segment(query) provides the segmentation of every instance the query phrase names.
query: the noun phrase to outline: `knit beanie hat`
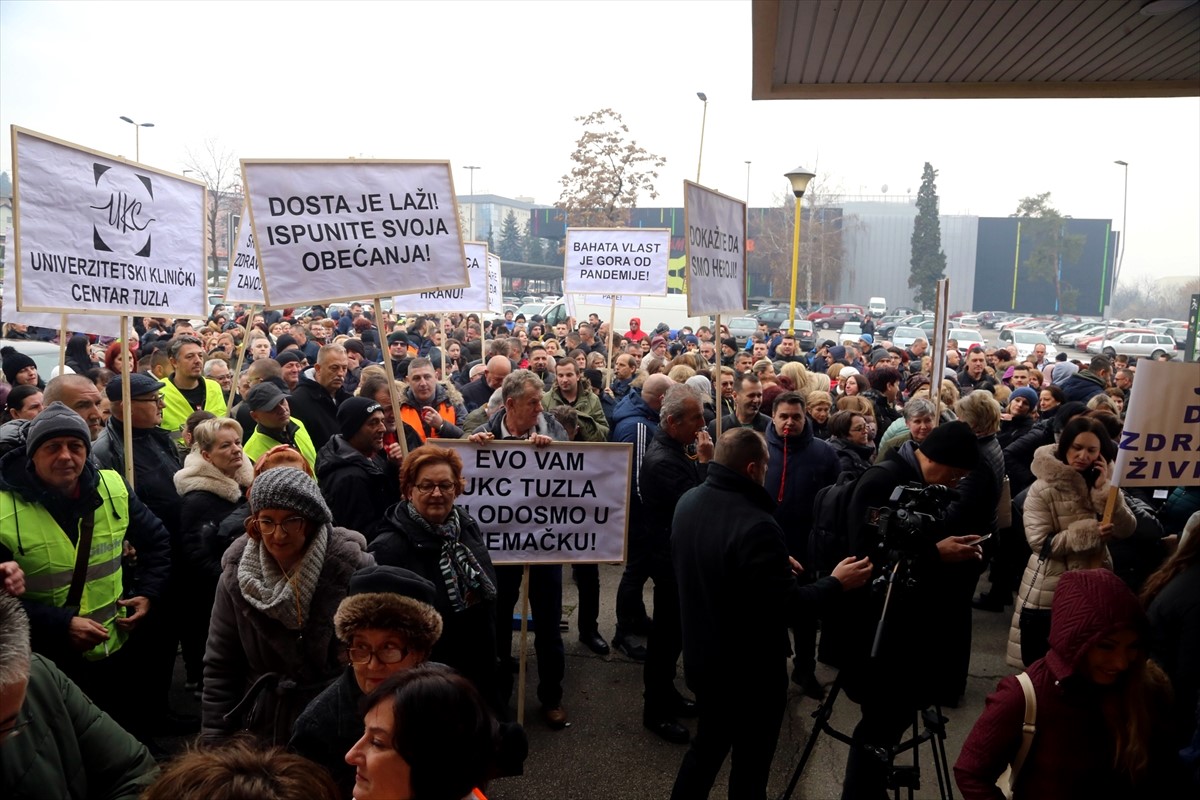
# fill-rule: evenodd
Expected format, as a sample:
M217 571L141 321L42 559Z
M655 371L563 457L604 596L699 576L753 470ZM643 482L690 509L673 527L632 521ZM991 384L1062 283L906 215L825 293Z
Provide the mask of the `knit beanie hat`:
M726 337L721 340L722 347L728 347L736 352L738 349L737 340L733 337Z
M930 460L947 467L970 470L977 466L979 458L977 438L967 423L960 421L954 421L937 426L917 448Z
M5 346L1 352L3 356L2 370L7 382L12 385L16 385L16 376L22 370L32 366L36 367L36 363L32 358L10 346Z
M293 346L298 346L298 343L294 336L290 334L282 334L275 340L275 349L277 353L282 353L287 348Z
M41 445L50 439L63 436L75 436L83 441L89 454L91 449L91 439L88 425L80 415L60 401L55 401L48 406L30 422L26 430L26 453L31 457Z
M332 523L332 515L323 499L316 482L302 471L293 467L279 467L264 472L255 479L250 490L249 503L251 513L255 514L264 509L280 509L291 510L302 516L319 524Z
M355 396L347 399L339 406L336 414L341 434L345 439L349 439L355 435L373 413L382 410L382 406L370 398Z
M1038 397L1037 392L1028 386L1024 386L1017 389L1010 395L1009 402L1018 397L1024 398L1031 408L1036 408L1038 405Z

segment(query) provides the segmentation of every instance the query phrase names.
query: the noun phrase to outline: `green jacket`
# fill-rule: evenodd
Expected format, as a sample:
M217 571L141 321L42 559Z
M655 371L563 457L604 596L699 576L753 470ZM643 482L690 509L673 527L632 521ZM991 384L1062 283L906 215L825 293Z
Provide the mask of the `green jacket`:
M543 395L543 406L546 411L558 406L567 405L576 409L579 427L577 440L592 442L604 442L608 440L609 426L604 414L599 398L581 383L574 403L567 402L556 385Z
M78 687L49 661L34 653L25 701L17 720L18 724L29 722L18 734L0 744L0 795L7 800L136 800L158 775L158 768L146 748L91 702Z

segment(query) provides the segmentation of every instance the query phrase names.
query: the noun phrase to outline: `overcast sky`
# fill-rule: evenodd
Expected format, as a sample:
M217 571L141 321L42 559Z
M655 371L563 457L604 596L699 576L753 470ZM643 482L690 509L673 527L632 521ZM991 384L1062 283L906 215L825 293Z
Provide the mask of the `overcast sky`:
M750 2L614 0L607 2L262 2L63 3L2 1L0 5L0 126L15 124L115 155L133 156L134 130L119 115L156 124L141 132L142 161L175 172L211 137L240 157L450 159L460 195L468 193L468 165L477 165L474 191L555 201L580 128L573 118L607 106L620 111L638 143L668 159L658 181L659 199L641 198L641 206L682 206L682 179L695 179L704 91L709 99L701 182L737 197L745 195L750 160L750 203L764 206L789 187L781 175L799 164L829 176L847 195L916 192L926 159L938 170L942 213L1007 216L1023 196L1049 191L1061 212L1079 218L1110 218L1121 228L1123 172L1114 159L1129 161L1128 237L1122 278L1197 275L1200 266L1200 99L917 101L751 101L751 9ZM0 167L11 172L11 149L3 147Z

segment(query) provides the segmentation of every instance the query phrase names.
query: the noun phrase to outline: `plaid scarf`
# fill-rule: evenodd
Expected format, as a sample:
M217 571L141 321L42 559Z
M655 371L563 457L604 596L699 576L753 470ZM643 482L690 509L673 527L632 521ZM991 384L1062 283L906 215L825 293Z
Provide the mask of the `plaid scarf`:
M463 611L481 602L494 600L497 594L495 586L468 546L462 543L460 536L459 511L454 507L444 524L432 525L420 515L410 501L403 501L402 507L406 514L423 529L438 537L442 543L439 565L451 607L457 612Z

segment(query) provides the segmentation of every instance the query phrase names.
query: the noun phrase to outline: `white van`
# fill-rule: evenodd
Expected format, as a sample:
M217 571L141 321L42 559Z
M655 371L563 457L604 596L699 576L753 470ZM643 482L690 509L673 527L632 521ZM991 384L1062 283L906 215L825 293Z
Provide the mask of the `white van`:
M629 317L640 317L642 328L648 332L653 330L658 323L665 322L674 331L685 325L691 326L694 330L701 326L712 326L714 320L710 317L688 317L685 294L669 294L664 296L629 298L639 302L639 308L624 307L619 301L616 310L616 333L627 331ZM595 313L603 320L607 320L612 310L610 303L595 305L584 302L584 296L577 296L574 303L576 320L585 321L590 313ZM559 301L547 305L541 312L549 325L565 322L568 314L565 302Z
M873 317L877 318L886 314L887 308L886 299L883 297L870 297L867 307L868 311Z

